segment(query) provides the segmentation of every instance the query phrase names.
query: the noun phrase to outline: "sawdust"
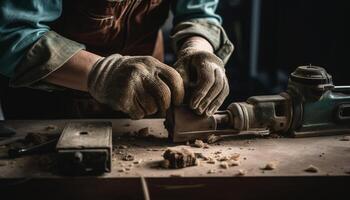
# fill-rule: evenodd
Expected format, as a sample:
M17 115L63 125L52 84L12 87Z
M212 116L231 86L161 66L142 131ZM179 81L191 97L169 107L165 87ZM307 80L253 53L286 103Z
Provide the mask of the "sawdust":
M273 161L268 163L261 169L266 170L272 170L276 169L277 166L277 162Z
M133 161L134 159L134 155L133 155L129 153L124 155L123 154L122 160L127 161Z
M309 168L308 166L304 171L306 172L313 173L317 173L319 170L316 166L310 165L309 164Z
M191 151L188 149L182 148L180 149L168 149L164 152L163 157L165 161L166 159L169 163L170 164L166 167L163 168L173 168L171 169L183 168L196 165L196 158L195 154Z

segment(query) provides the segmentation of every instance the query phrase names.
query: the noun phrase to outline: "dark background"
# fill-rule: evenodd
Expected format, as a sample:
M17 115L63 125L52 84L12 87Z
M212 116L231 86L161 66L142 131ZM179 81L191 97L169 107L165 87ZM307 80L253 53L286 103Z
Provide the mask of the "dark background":
M348 1L303 0L221 0L218 10L223 19L223 25L235 47L235 51L226 67L230 81L231 87L230 96L225 103L235 100L243 100L252 95L277 93L282 91L286 88L289 74L298 66L311 64L324 67L333 76L333 80L336 85L350 85L349 74L349 60L350 34L349 30L350 8ZM252 32L251 21L254 14L252 7L260 1L260 15L258 15L260 26L258 32L259 40L258 44L257 69L256 75L252 74L252 69L250 65L251 35Z
M333 76L333 80L336 85L350 85L348 69L350 62L349 48L350 44L349 33L350 5L344 0L337 0L331 1L317 0L221 0L217 11L223 17L223 25L230 39L235 44L235 50L226 67L231 89L230 95L225 102L225 106L231 102L245 100L248 96L279 93L286 88L289 74L298 66L311 64L324 67ZM2 100L6 118L25 118L30 113L34 113L33 118L53 118L47 115L47 111L53 108L64 113L67 104L56 104L57 101L66 101L63 94L58 98L46 92L40 91L26 93L25 89L18 89L14 98L13 93L0 88L0 96ZM44 102L30 102L25 95L38 96L48 96ZM165 41L167 53L166 58L167 63L173 62L174 58L168 41ZM255 49L252 41L252 33L256 33L258 39ZM164 28L164 34L167 35L171 25L171 18ZM11 106L16 108L15 113L6 114L6 110ZM0 82L0 87L7 85L7 80L3 78ZM254 57L257 61L255 66L250 63ZM65 115L59 116L57 113L56 117L61 118L70 117ZM252 56L252 50L257 52L257 56ZM41 105L39 109L32 104ZM255 15L256 21L252 23Z

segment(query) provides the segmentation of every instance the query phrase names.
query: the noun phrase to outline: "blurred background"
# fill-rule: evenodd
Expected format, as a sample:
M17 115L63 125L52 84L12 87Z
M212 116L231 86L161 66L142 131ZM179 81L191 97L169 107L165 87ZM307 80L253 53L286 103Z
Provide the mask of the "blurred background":
M350 61L350 38L349 24L350 16L350 7L348 1L338 0L331 1L320 0L221 0L217 12L222 16L224 29L235 46L235 50L226 67L231 89L230 94L222 107L226 106L233 101L243 101L250 96L257 95L278 93L286 89L289 74L298 66L311 64L324 67L333 76L333 80L336 85L350 85L349 73ZM3 101L3 110L7 119L27 118L29 114L34 118L70 118L64 111L70 103L63 95L57 96L38 90L27 94L27 89L17 89L16 99L12 93L0 87L0 97ZM171 16L163 27L166 49L166 63L172 64L175 58L170 46L169 33L172 26ZM26 95L41 97L46 96L46 102L31 102L26 99ZM6 110L10 107L6 104L13 104L16 109L12 114L6 114ZM56 113L60 112L64 115L57 114L53 116L47 115L47 110L51 110L55 106ZM7 85L8 80L0 79L0 86ZM38 103L42 109L38 110L34 105ZM57 101L62 102L67 101L67 104L56 104ZM2 116L0 111L0 121ZM21 94L19 98L17 94Z
M217 12L222 16L224 29L235 46L235 50L226 67L229 78L231 89L230 95L226 101L226 105L233 101L244 100L248 97L254 95L278 93L286 89L289 74L298 66L311 64L324 67L333 76L333 80L336 85L350 85L349 73L350 69L350 27L350 7L348 1L337 0L333 1L317 0L221 0ZM172 57L167 56L169 63Z

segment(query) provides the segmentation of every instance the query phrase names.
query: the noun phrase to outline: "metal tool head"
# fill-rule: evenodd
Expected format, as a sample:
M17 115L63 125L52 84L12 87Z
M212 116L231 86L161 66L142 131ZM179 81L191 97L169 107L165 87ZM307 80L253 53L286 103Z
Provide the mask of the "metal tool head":
M169 138L172 142L182 142L191 141L197 139L207 140L210 135L225 135L234 131L235 130L229 130L227 125L230 120L230 113L226 111L220 111L216 112L213 116L201 116L196 114L186 106L182 105L168 110L164 124L166 129L168 130ZM222 131L221 127L226 127L226 129Z

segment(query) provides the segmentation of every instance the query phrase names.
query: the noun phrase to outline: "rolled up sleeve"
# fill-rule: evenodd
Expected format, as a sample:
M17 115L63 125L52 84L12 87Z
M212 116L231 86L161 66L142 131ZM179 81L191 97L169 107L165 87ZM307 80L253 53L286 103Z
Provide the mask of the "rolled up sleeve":
M222 20L220 16L215 13L217 7L219 2L218 0L179 0L173 2L172 7L172 11L174 15L173 28L170 37L172 41L173 49L177 52L181 47L182 42L187 38L194 36L199 36L205 39L212 45L215 54L219 57L226 63L228 60L234 49L233 45L230 41L221 25Z
M52 0L48 1L34 0L1 0L0 3L0 73L10 78L14 76L16 66L18 65L29 49L42 35L49 31L49 27L46 24L55 20L61 15L62 4L61 0Z

